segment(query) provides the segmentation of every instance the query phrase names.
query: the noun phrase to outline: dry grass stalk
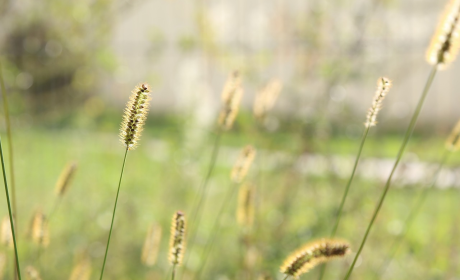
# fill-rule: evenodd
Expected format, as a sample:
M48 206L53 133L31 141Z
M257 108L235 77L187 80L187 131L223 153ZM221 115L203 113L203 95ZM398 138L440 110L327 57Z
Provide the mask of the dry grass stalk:
M349 243L344 241L333 239L320 239L320 240L309 243L297 250L288 257L280 268L281 272L297 279L300 275L305 273L317 265L337 257L344 257L349 251Z
M124 112L123 120L121 125L120 132L120 136L121 140L128 149L129 150L135 149L137 145L149 110L150 90L148 84L145 83L138 86L133 90Z
M77 163L75 162L71 162L66 165L66 166L60 175L60 176L56 184L55 191L55 193L59 196L63 196L66 192L72 180L75 173L77 167Z
M178 210L174 215L172 221L171 231L170 236L170 247L169 260L172 265L181 265L183 258L186 246L185 237L186 227L186 223L184 213Z
M27 278L29 280L40 280L43 278L41 278L39 273L38 270L31 266L27 266L26 268L26 272Z
M254 147L250 145L247 145L242 149L238 158L231 172L231 178L234 183L241 183L245 178L254 160L256 155L256 151Z
M157 225L154 224L149 227L143 247L142 251L141 260L142 263L147 266L153 266L156 262L160 246L160 243L162 234L162 230L161 226Z
M255 189L252 185L248 184L243 184L239 190L238 198L237 217L237 221L240 226L244 226L249 227L253 225L254 219L255 207L254 209L255 199Z
M446 8L442 18L432 39L426 55L427 62L432 65L437 65L440 70L444 68L454 61L457 55L460 42L459 34L460 30L460 0L451 0Z
M30 230L32 241L36 244L43 247L47 247L49 244L49 235L48 222L46 217L41 210L37 210L32 218L31 223L31 228Z
M372 104L372 105L368 111L367 118L365 125L367 127L375 126L377 123L376 119L379 111L381 110L382 104L383 101L386 95L389 91L392 85L391 80L388 79L388 78L382 77L378 79L377 84L377 90L374 97Z
M450 151L454 152L458 150L460 146L460 121L458 121L451 133L447 139L445 145L446 149Z
M240 76L238 72L234 72L228 79L225 85L221 95L222 99L222 108L218 119L218 123L221 128L225 130L231 129L235 120L239 110L239 106L242 98L243 92L241 85L241 80Z
M4 246L10 249L14 248L13 247L13 240L12 235L11 226L10 222L9 217L5 217L2 219L1 228L1 241Z
M272 79L263 89L259 91L255 98L253 106L253 113L255 117L259 120L263 120L266 116L267 112L271 110L275 104L278 97L282 89L282 84L280 80L276 79Z
M81 260L77 262L77 263L72 270L69 280L89 280L91 276L92 269L90 260L86 257L82 257Z

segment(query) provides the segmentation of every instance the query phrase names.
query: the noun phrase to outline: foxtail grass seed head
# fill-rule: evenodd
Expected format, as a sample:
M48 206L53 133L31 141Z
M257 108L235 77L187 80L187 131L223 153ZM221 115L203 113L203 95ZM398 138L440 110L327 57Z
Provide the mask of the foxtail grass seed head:
M241 183L245 178L254 160L256 155L256 151L254 147L250 145L247 145L242 149L238 158L231 172L231 180L235 183Z
M388 79L388 78L382 77L378 79L377 84L377 90L374 97L372 104L368 111L367 118L365 125L367 127L371 127L376 125L378 121L376 121L378 113L381 109L383 100L389 91L392 85L391 80Z
M282 82L277 79L273 79L261 90L257 93L253 106L253 113L256 118L260 121L264 119L268 111L269 111L273 108L280 93L282 88Z
M442 18L432 39L426 55L427 62L432 65L437 65L440 70L444 68L454 61L458 53L460 41L459 35L460 29L460 0L450 0L449 4L446 7Z
M221 111L219 115L218 123L222 130L227 130L231 129L238 113L243 93L243 90L241 86L241 79L238 72L234 72L228 79L226 83L222 92L222 106Z
M148 85L144 83L138 86L133 90L124 112L123 120L121 125L120 132L120 137L122 142L129 150L133 150L137 146L148 112L149 108L150 94L150 89Z
M459 120L453 129L451 133L447 139L445 145L446 149L453 152L457 151L460 147L460 120Z
M27 266L26 269L26 275L28 280L40 280L43 278L41 278L39 273L37 269L32 266Z
M309 243L305 245L290 255L285 261L279 270L284 274L289 275L297 279L301 275L307 272L318 264L325 262L337 257L344 257L349 251L349 243L344 241L333 239L320 239L320 240Z
M72 270L69 280L90 280L92 270L91 265L89 258L85 257L78 261Z
M48 222L46 217L41 210L37 210L32 218L31 225L31 237L33 242L38 245L43 247L47 247L49 244L49 235Z
M13 247L13 240L12 235L11 226L10 222L9 217L5 217L2 219L1 226L1 241L4 246L10 249L14 248Z
M75 162L71 162L66 165L66 166L60 175L55 187L55 193L59 196L63 196L66 192L73 179L75 172L77 168L77 163Z
M181 265L186 247L185 242L186 223L184 213L178 210L174 215L172 221L171 232L170 237L169 260L172 265Z
M160 245L161 238L162 234L162 230L161 226L157 225L151 225L148 230L142 251L141 260L142 263L147 266L153 266L156 262Z
M239 225L245 227L251 227L254 221L254 216L255 208L254 210L255 198L255 189L253 185L247 184L242 184L239 190L238 198L237 217L237 221Z

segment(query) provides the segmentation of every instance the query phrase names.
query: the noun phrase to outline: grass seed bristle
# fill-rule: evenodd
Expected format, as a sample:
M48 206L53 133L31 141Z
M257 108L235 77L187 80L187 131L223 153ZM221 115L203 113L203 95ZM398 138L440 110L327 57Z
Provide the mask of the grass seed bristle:
M241 183L245 178L254 160L256 155L256 151L254 147L250 145L246 145L241 151L239 156L232 169L231 174L231 178L234 183Z
M41 210L37 210L32 218L31 223L31 237L33 242L38 245L43 247L47 247L49 244L49 235L48 222L46 217Z
M169 260L172 265L181 265L183 258L186 246L185 237L186 227L186 223L184 213L178 210L174 215L172 220L171 231L170 235Z
M364 125L367 127L371 127L376 125L377 123L376 119L379 111L381 110L383 100L389 91L392 85L391 80L387 79L389 78L382 77L378 79L377 84L377 90L374 97L372 104L368 111L367 118L367 119Z
M55 187L55 193L59 196L63 196L66 192L73 179L75 172L77 168L77 163L75 162L71 162L66 165L66 166L60 175Z
M150 94L150 90L148 84L145 83L138 86L133 90L124 112L123 120L121 124L120 133L121 142L126 146L128 150L132 150L136 148L148 113L149 108Z
M218 118L218 123L220 127L224 130L228 130L232 127L238 113L243 93L243 90L241 86L241 80L239 75L236 71L227 81L222 92L222 108Z
M460 0L451 0L446 8L442 18L432 39L426 55L427 62L432 65L437 65L439 69L443 69L456 59L460 42Z
M162 234L162 230L161 226L157 225L151 225L148 230L142 251L141 260L142 263L147 266L153 266L156 262L160 246L160 243Z
M446 149L451 151L453 152L457 151L460 147L460 120L459 120L453 129L451 133L447 139L445 145Z
M301 275L307 272L317 265L337 257L344 257L349 251L349 243L344 241L333 239L320 239L320 240L309 243L303 246L287 257L287 258L279 270L284 274L289 275L297 279Z

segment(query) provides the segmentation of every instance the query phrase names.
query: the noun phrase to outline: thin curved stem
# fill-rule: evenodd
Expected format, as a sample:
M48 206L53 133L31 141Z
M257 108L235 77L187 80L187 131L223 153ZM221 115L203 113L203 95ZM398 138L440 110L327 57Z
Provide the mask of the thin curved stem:
M175 275L176 265L174 264L173 266L171 280L174 280L175 279Z
M408 233L412 224L420 210L430 190L434 189L437 180L439 176L440 172L444 166L452 152L448 150L446 150L441 159L433 175L431 183L422 190L421 194L417 197L416 201L411 209L407 218L406 219L402 233L394 240L391 247L390 254L383 264L382 264L380 276L383 276L391 263L391 262L398 251L402 241L404 240Z
M289 275L285 275L287 276L282 280L287 280L289 277Z
M375 221L382 206L389 189L394 174L403 155L408 142L412 134L425 99L433 81L437 71L437 66L435 65L432 69L429 75L423 91L418 102L416 109L413 114L408 128L407 129L401 146L395 161L394 165L388 178L381 196L379 200L376 208L369 223L364 236L362 240L358 250L350 267L344 279L345 280L349 279L353 270L357 260L365 244L369 234Z
M1 141L1 138L0 141L0 155L2 167L3 176L5 188L5 191L7 202L11 229L14 247L15 257L16 267L19 280L21 280L21 275L20 270L19 259L17 249L17 244L16 240L15 227L13 221L13 214L11 205L6 176L3 152Z
M222 133L222 129L218 127L218 129L214 142L212 150L211 157L208 170L206 175L200 187L199 192L195 198L195 199L191 213L189 225L194 225L194 230L190 232L190 242L188 247L188 251L191 252L194 246L199 225L201 218L200 212L202 204L204 203L208 182L211 176L214 169L218 154L219 154L220 142ZM190 254L187 254L184 261L183 270L186 268Z
M122 179L126 160L127 155L128 151L128 146L125 151L125 153L121 171L120 176L117 192L114 207L112 216L111 225L107 242L104 259L102 269L101 268L100 280L102 280L106 262L112 232L113 228L114 221L117 205L120 189Z
M227 193L224 199L224 202L219 210L211 231L211 236L206 244L202 257L202 262L203 262L199 270L195 276L194 275L194 279L198 279L199 280L201 274L205 268L207 260L212 250L215 240L216 237L220 231L220 219L223 213L224 213L228 206L230 201L231 201L237 187L232 184L227 192Z
M335 237L336 232L339 225L343 210L344 205L352 182L354 178L363 148L369 132L370 128L370 126L366 127L362 137L358 152L354 163L353 169L344 191L339 208L338 212L337 213L335 223L331 232L330 236L331 238ZM320 273L319 280L322 280L326 271L327 263L326 263L322 265Z

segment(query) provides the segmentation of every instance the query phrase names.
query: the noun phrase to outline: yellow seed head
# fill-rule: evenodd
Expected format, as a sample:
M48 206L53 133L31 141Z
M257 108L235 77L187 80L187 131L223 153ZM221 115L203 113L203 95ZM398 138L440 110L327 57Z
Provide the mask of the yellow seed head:
M48 222L46 217L41 210L37 210L32 218L31 223L31 237L33 242L38 245L43 247L47 247L49 244L49 235Z
M173 217L172 222L170 238L169 259L171 265L181 265L185 250L186 246L185 243L185 239L186 223L184 213L178 210Z
M256 95L255 100L253 106L253 112L256 119L260 120L264 119L268 111L272 109L281 91L282 87L282 83L277 79L273 79Z
M290 255L285 261L279 270L284 274L289 275L297 279L300 275L305 273L317 265L330 260L336 257L344 257L349 251L349 245L346 241L331 239L321 239L305 245Z
M237 115L239 110L239 106L242 98L243 92L241 85L241 80L238 72L234 72L228 79L226 83L222 92L222 106L221 111L219 115L218 122L219 126L224 130L228 130L232 127Z
M460 147L460 120L459 120L453 129L451 133L447 139L445 145L446 149L447 149L453 152L457 151Z
M439 69L443 69L449 64L454 61L457 55L460 42L459 34L460 30L460 0L451 0L446 7L444 14L431 41L430 45L427 51L426 58L427 62L432 65L437 65Z
M1 228L1 241L4 246L10 249L14 248L13 247L13 240L12 235L11 226L10 222L9 217L5 217L2 219Z
M92 269L90 260L86 257L82 257L80 261L78 261L72 270L69 280L89 280L91 276Z
M254 219L255 189L252 185L246 184L242 184L239 190L238 198L237 217L237 221L240 226L244 226L248 227L252 226Z
M148 113L150 97L150 90L148 84L145 83L138 86L133 90L125 110L120 130L120 135L121 141L129 150L133 150L137 145Z
M377 90L374 97L372 104L368 111L367 118L366 122L363 124L367 127L375 126L377 123L376 119L379 111L381 110L382 104L383 101L386 95L389 91L392 85L391 80L388 79L388 78L382 77L378 79L377 84Z
M231 172L231 178L234 183L241 183L245 178L254 160L256 155L256 151L253 146L249 145L246 145L242 150Z
M142 263L147 266L153 266L156 262L160 245L161 238L162 234L162 230L161 226L157 225L151 225L147 233L142 252L141 259Z
M77 167L77 163L75 162L71 162L66 165L66 166L60 175L55 187L55 193L59 196L63 196L67 190L72 180Z
M41 278L39 273L38 270L31 266L27 266L26 268L26 272L27 278L29 280L40 280L43 278Z

